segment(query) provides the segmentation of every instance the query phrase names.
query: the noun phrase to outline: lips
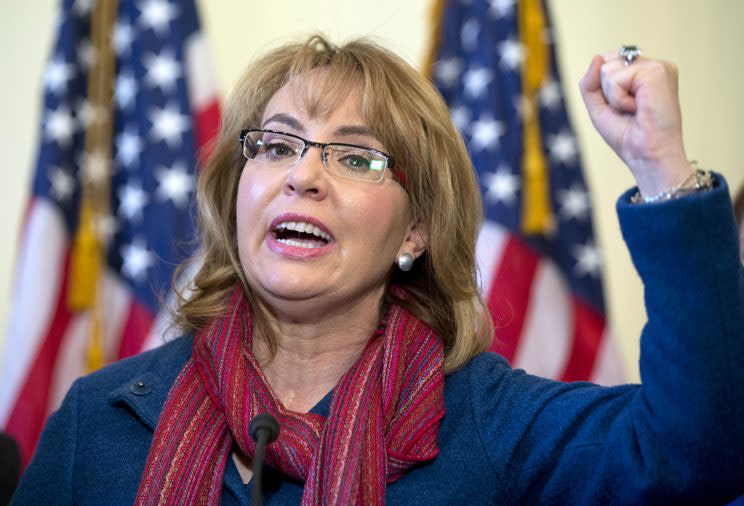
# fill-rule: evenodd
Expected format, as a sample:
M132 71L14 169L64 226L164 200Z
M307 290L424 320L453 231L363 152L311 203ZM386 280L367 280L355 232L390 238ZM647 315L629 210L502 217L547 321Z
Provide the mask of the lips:
M283 214L273 221L269 229L269 245L274 251L292 256L306 257L324 253L334 242L333 236L323 223L309 216L293 214Z

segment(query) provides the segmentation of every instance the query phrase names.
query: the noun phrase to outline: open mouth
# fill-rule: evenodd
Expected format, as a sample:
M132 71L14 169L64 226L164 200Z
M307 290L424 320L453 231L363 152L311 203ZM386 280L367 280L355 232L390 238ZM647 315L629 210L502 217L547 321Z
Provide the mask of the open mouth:
M328 245L332 240L331 236L316 226L311 223L286 221L278 224L272 229L271 233L276 241L283 244L309 249L322 247Z

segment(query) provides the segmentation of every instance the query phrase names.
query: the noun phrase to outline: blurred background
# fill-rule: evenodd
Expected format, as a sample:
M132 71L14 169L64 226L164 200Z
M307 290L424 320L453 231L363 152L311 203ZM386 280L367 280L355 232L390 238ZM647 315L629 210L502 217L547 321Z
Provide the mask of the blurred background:
M593 55L630 43L639 45L646 55L674 61L680 69L680 92L688 157L724 174L733 190L744 183L744 144L741 140L744 99L741 94L744 77L741 50L744 46L744 2L737 0L604 0L551 0L547 2L553 25L553 34L565 97L576 134L593 205L595 228L604 263L604 284L610 324L618 340L622 363L629 380L638 380L639 335L645 318L642 289L620 235L614 210L615 199L633 183L629 173L595 133L583 109L577 84ZM197 2L213 65L213 72L220 97L225 97L247 63L270 47L320 30L336 41L366 35L398 53L421 69L430 43L432 2L428 0L328 0L300 1L202 0ZM39 140L44 69L53 44L58 0L5 1L0 4L0 36L4 79L0 123L0 143L5 170L0 188L0 222L5 235L0 247L0 353L13 355L13 350L5 347L10 298L17 247Z

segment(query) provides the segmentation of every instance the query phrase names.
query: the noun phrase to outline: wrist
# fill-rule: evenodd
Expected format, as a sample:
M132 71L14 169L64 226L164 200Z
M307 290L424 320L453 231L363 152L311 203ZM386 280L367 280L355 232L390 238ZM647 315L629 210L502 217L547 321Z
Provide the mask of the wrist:
M639 190L629 198L632 204L661 202L677 198L696 192L709 189L713 187L713 177L710 171L701 170L697 168L697 165L694 161L689 163L694 169L686 178L679 183L661 192L651 195L644 194Z

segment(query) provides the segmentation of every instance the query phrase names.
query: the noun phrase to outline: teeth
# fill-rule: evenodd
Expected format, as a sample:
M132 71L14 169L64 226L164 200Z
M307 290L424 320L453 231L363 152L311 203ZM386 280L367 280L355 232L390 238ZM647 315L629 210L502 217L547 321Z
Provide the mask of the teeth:
M277 243L278 242L288 245L309 249L317 248L323 246L320 244L309 243L296 241L289 239L277 239Z
M296 231L302 233L308 233L314 235L323 239L330 243L331 236L312 224L304 222L281 222L276 228Z

